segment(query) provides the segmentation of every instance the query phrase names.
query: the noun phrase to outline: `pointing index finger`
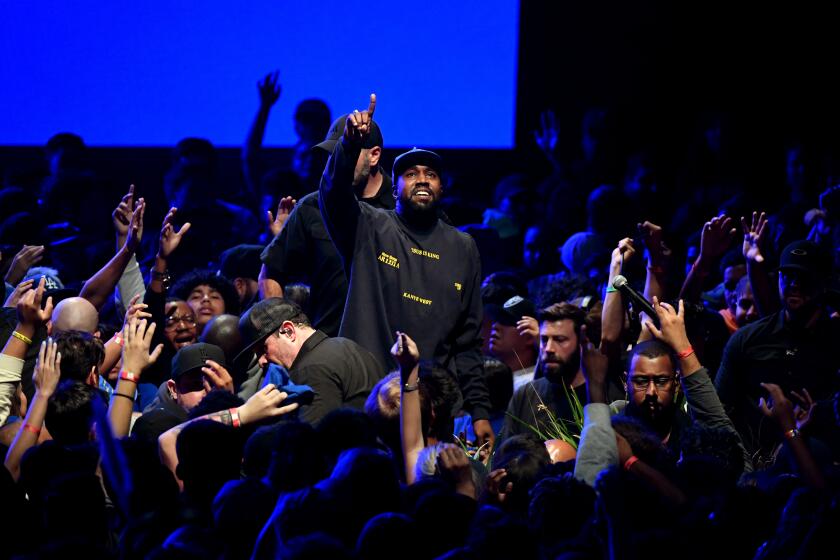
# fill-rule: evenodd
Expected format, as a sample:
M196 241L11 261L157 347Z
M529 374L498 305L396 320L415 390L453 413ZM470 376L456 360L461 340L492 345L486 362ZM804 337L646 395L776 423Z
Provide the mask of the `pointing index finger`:
M369 106L367 111L370 117L372 118L375 110L376 104L376 95L375 93L371 93Z

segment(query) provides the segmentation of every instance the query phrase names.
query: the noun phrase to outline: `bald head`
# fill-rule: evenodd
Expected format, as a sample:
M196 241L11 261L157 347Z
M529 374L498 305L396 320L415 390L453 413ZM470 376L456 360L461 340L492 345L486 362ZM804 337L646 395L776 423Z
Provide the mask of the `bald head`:
M242 346L241 336L239 330L239 316L227 314L223 314L215 317L206 325L200 337L199 341L218 346L223 350L228 364L233 364L233 359L238 353Z
M63 300L56 305L52 313L51 320L51 332L75 330L93 334L98 330L98 322L99 318L97 310L88 300L78 297L72 297Z

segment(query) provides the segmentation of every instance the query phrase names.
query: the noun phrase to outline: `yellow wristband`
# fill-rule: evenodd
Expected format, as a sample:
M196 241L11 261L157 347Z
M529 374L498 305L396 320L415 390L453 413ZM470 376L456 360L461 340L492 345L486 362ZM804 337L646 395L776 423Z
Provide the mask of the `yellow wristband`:
M33 341L28 337L24 335L17 331L13 331L12 336L28 345L31 345Z

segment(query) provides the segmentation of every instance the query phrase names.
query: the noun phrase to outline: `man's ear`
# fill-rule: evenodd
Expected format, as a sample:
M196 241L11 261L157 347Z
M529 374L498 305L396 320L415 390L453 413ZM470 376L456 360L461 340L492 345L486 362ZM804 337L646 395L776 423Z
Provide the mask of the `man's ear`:
M236 277L233 282L235 289L237 293L240 298L246 294L247 289L247 285L246 280L240 277Z
M370 149L368 154L370 167L372 168L376 167L379 163L381 156L382 148L379 146L375 146Z
M284 321L281 326L281 328L284 332L284 335L288 337L293 342L296 338L296 326L293 322L289 321Z
M177 389L176 382L170 378L166 383L168 392L173 400L177 402Z

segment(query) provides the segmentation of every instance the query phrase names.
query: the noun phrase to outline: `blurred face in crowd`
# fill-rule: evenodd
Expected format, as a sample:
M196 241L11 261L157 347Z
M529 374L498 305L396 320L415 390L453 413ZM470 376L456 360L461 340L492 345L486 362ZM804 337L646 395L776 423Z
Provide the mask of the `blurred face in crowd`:
M737 290L738 283L742 277L746 275L746 265L737 265L728 267L724 270L723 281L724 291L724 295L727 306L731 312L735 313L738 299Z
M627 414L642 420L655 431L664 437L670 432L674 415L676 411L675 398L678 385L673 364L669 356L665 355L652 358L637 354L633 359L627 377L627 389L628 395Z
M166 304L165 313L165 323L164 336L175 350L196 342L197 338L197 327L195 315L189 305L183 301L175 301Z
M207 388L204 381L204 376L201 370L197 369L183 374L177 380L170 380L167 382L168 388L173 399L183 408L187 411L191 410L200 403L207 393Z
M789 313L796 315L803 312L807 313L810 310L814 308L819 291L819 280L813 276L802 271L796 270L787 269L779 271L779 295L785 310Z
M580 357L578 339L574 326L574 322L570 319L564 319L559 321L543 321L540 326L540 358L539 367L542 374L551 381L555 383L564 382L569 382L579 369L580 363Z
M759 315L755 303L751 286L748 281L736 294L736 300L735 319L738 326L741 327L758 319Z
M192 289L189 295L187 302L192 310L198 323L198 328L201 329L215 316L225 313L225 302L220 292L206 284L201 284Z

